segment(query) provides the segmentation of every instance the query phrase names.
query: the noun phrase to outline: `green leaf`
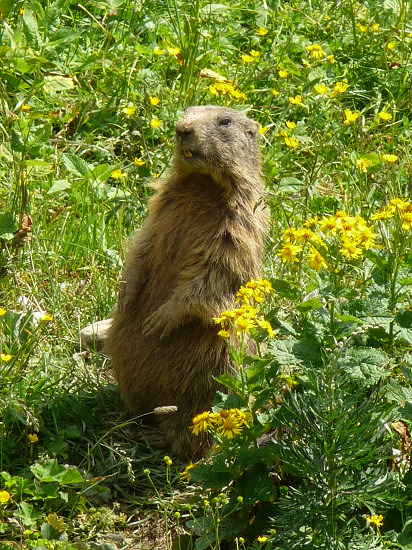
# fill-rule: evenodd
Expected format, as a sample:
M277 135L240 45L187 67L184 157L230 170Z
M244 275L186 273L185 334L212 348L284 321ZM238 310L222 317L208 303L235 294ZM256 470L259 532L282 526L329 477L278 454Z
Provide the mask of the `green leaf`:
M402 532L398 537L398 541L403 547L408 549L412 549L412 520L408 520L405 524L405 525Z
M17 232L18 227L14 217L11 212L5 212L0 214L0 238L8 240L12 239L16 230Z
M190 470L191 478L195 481L202 484L203 488L208 489L220 489L229 484L232 479L232 471L226 466L223 456L217 456L212 466L204 464L195 465L197 466Z
M58 464L56 459L54 459L44 464L39 463L30 467L31 471L39 481L46 482L56 482L63 484L80 483L85 480L83 478L76 468Z
M295 193L299 192L303 187L304 189L304 183L298 179L293 177L285 177L280 180L278 191L280 193Z
M37 22L33 16L33 14L30 10L26 8L23 14L23 29L24 35L26 39L27 45L32 48L37 49L39 48L39 38Z
M71 183L66 180L67 179L63 179L61 180L57 180L48 191L47 194L51 194L60 193L67 190L71 188Z
M297 310L301 312L310 311L308 310L318 309L323 307L323 305L322 301L318 298L312 298L308 300L307 300L296 305Z
M90 174L90 171L87 165L83 159L75 155L66 153L62 155L63 161L68 171L80 177L84 178L88 178Z

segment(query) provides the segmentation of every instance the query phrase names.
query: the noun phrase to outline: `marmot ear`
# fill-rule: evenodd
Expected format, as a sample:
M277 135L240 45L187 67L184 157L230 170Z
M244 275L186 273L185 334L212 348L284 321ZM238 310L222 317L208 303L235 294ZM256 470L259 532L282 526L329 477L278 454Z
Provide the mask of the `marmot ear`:
M250 137L254 137L257 133L259 128L259 124L256 121L249 119L248 118L247 133Z

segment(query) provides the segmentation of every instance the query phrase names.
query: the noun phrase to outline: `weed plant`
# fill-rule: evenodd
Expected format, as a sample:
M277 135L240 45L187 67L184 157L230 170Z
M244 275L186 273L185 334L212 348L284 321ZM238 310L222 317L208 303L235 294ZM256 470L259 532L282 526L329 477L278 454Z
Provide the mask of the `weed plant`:
M412 27L409 2L403 0L328 2L324 0L194 2L134 0L0 0L0 283L0 549L172 548L208 549L341 549L410 548L412 544L410 449L409 427L412 420L412 334L411 79ZM239 295L239 308L218 319L240 374L221 378L222 387L211 409L195 420L191 430L209 430L216 440L215 450L204 463L180 467L184 481L179 481L175 463L138 439L133 419L126 418L105 357L79 348L79 328L109 315L116 298L125 245L145 215L150 179L161 177L170 162L174 124L188 105L209 103L228 105L245 111L260 123L267 206L272 214L264 271L269 284L252 282ZM255 353L245 342L254 339Z

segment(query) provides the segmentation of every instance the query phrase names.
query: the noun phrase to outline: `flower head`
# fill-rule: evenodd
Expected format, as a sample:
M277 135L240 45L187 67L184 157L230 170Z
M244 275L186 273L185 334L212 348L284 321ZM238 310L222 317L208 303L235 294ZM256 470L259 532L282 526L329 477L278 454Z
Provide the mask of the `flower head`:
M183 472L180 473L180 479L189 482L191 479L191 475L189 471L193 468L195 467L194 463L191 461L186 467Z
M284 69L280 69L278 72L279 77L283 79L287 77L289 73L288 72L288 71Z
M348 84L344 82L337 82L335 85L334 89L330 97L335 97L341 94L345 93L348 88Z
M35 433L33 434L28 434L29 443L31 444L35 443L39 441L38 435Z
M289 99L288 99L290 104L296 106L305 107L305 106L302 100L302 96L301 95L297 95L294 97L289 97Z
M159 119L155 117L151 120L150 124L151 128L155 129L159 127L162 123L163 122Z
M298 254L304 249L301 245L295 245L286 243L279 251L276 255L279 255L284 263L290 263L299 262Z
M193 418L193 426L191 426L192 432L193 434L198 435L199 433L203 431L207 431L208 428L211 424L210 418L210 414L209 410L204 412L197 415Z
M114 179L120 179L126 177L127 174L123 172L122 171L121 169L117 169L111 173L111 177Z
M325 95L329 90L329 87L321 84L318 84L314 86L314 90L317 94L321 95Z
M371 516L366 516L366 520L369 524L373 524L379 527L383 525L383 516L381 515L373 515Z
M12 359L12 355L3 353L0 353L0 360L4 362L8 362Z
M285 143L288 147L295 148L299 146L299 141L295 138L290 136L286 136L284 139Z
M11 498L10 493L9 493L5 490L1 491L0 492L0 503L3 504L7 503L10 499Z
M310 251L307 256L309 266L316 271L319 271L327 267L327 264L324 258L317 250L312 247Z
M157 106L160 102L160 99L158 97L154 96L149 96L149 100L151 105L153 106Z
M363 172L366 173L371 165L371 161L363 157L361 158L356 160L356 167Z
M0 317L5 315L7 312L7 310L3 308L0 307Z
M355 111L356 112L353 112L348 109L347 108L344 112L344 118L343 123L345 126L349 125L353 122L359 118L359 113Z
M392 154L384 154L383 153L382 158L385 162L392 163L396 162L398 159L398 157L396 155Z
M268 32L268 30L262 27L259 27L258 32L259 35L261 36L265 36Z
M384 121L388 121L392 120L393 116L389 113L384 111L382 111L378 113L378 117L382 120Z
M321 45L316 44L312 44L314 45L308 46L306 48L312 58L317 60L321 59L326 55Z
M130 105L123 108L122 111L126 116L131 116L134 114L135 114L136 109L135 106L131 105Z

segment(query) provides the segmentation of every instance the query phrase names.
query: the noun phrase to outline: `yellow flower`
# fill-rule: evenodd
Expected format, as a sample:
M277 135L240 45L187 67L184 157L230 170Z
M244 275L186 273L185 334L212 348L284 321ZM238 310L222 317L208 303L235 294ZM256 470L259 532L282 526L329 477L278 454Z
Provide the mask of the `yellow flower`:
M52 316L49 314L43 314L39 317L39 321L42 322L48 322L52 321Z
M354 242L344 239L346 240L343 240L342 246L340 250L341 255L345 257L347 257L348 260L357 259L362 256L362 249L358 247L356 242Z
M336 97L337 95L345 93L348 88L348 84L347 84L344 82L337 82L335 85L334 89L330 97Z
M335 56L333 55L329 55L327 58L328 62L332 64L336 63Z
M219 432L223 435L229 439L231 439L236 435L241 434L242 430L242 426L243 422L237 419L233 416L228 416L230 417L226 418L218 428Z
M375 245L376 237L377 239L377 234L373 232L372 227L368 226L363 226L357 229L357 240L360 246L368 250Z
M315 45L307 46L306 48L312 58L317 60L321 59L326 55L322 47L323 46L321 46L317 44L313 44Z
M376 23L372 25L371 28L373 32L377 32L379 30L380 26L380 24L378 23Z
M390 209L391 208L387 208L371 216L371 220L378 221L391 218L394 216L394 210Z
M162 123L162 121L156 117L152 119L150 123L151 128L155 129L159 127Z
M326 86L321 84L318 84L314 86L314 89L317 94L324 95L329 91L329 87Z
M369 524L373 524L379 527L383 525L383 519L384 519L382 515L374 515L370 516L366 516L366 520Z
M196 435L197 435L202 431L206 431L211 424L210 421L210 414L209 410L204 412L197 415L193 418L193 426L191 426L192 432Z
M288 147L295 148L299 146L299 141L293 137L285 137L284 139L285 143Z
M0 503L3 504L7 503L10 499L11 497L9 493L6 491L4 490L0 492Z
M271 338L274 337L275 333L270 323L266 320L262 318L258 318L257 320L256 318L257 325L262 329L266 331Z
M292 121L286 121L286 123L285 123L287 127L288 128L290 129L294 129L296 127L296 123Z
M179 55L181 53L181 49L178 47L166 47L166 49L170 55L175 56Z
M134 106L130 105L122 109L122 112L128 116L133 116L131 115L135 114L136 108Z
M324 258L316 249L312 248L311 249L307 256L309 266L313 269L317 271L319 271L322 269L327 267L327 264Z
M111 173L111 177L114 179L120 179L126 177L127 174L123 172L122 171L121 169L117 169Z
M356 160L356 167L363 172L366 173L371 164L371 161L365 158L361 158Z
M393 163L397 161L398 159L399 158L395 155L391 154L383 154L382 157L383 160L389 163Z
M280 95L280 91L279 93L276 89L273 89L271 90L274 97L278 97L276 96Z
M229 332L225 330L222 330L217 333L217 334L223 338L225 339L229 339L230 335L230 333Z
M353 112L348 109L347 108L344 112L344 118L345 116L343 123L345 126L349 125L353 122L359 118L359 113L355 111L356 112Z
M296 255L303 251L303 247L299 245L287 244L285 244L282 249L281 248L277 254L278 255L279 255L284 263L286 263L299 262L299 258Z
M319 230L327 234L330 232L332 233L336 233L337 228L338 224L336 218L332 216L326 217L324 216L320 222L319 223Z
M268 30L262 27L259 27L258 32L259 35L261 36L265 36L268 32Z
M267 132L268 128L267 126L261 126L260 124L258 132L262 135Z
M219 82L215 84L210 86L209 87L209 92L213 95L217 96L220 94L225 95L229 95L233 99L237 99L246 100L247 98L245 94L236 89L236 86L228 82Z
M319 222L319 219L316 215L315 217L308 219L303 225L308 228L310 229L315 227Z
M267 542L268 538L269 537L263 536L259 536L257 537L257 541L259 544L263 544Z
M5 315L7 312L7 310L3 308L0 307L0 317Z
M134 159L134 165L138 166L142 166L145 164L145 160L144 162L143 160L136 157Z
M31 110L31 106L27 104L23 104L21 108L22 111L27 111Z
M31 444L35 443L39 441L38 435L35 433L33 434L28 434L29 443Z
M9 362L12 358L13 356L9 354L0 353L0 360L4 362Z
M279 77L283 79L287 77L289 73L288 72L288 71L284 69L280 69L278 72Z
M389 42L386 47L387 47L388 50L392 50L395 48L396 44L393 42Z
M261 55L259 51L253 50L252 51L251 49L250 54L253 58L257 58Z
M301 95L297 95L294 97L289 97L289 99L288 99L290 104L296 106L305 107L305 106L302 100L302 96Z
M409 210L410 210L411 206L411 203L402 199L398 198L394 198L389 201L390 205L393 206L400 211Z
M155 46L155 48L153 50L153 54L159 56L161 56L164 52L164 50L163 50L157 46Z
M160 99L159 98L154 96L155 97L149 96L150 103L152 106L156 106L160 103Z
M389 121L393 118L391 114L387 112L379 112L378 115L379 118L384 121Z
M189 470L195 467L194 463L191 461L186 467L183 472L180 473L180 479L189 482L191 479L191 475L189 472Z
M244 62L247 63L252 63L254 61L254 57L251 57L253 56L247 54L243 54L241 57Z
M359 28L360 32L366 33L368 31L367 27L358 23L356 26Z
M409 231L412 229L412 210L411 212L407 212L401 213L402 225L402 229Z

